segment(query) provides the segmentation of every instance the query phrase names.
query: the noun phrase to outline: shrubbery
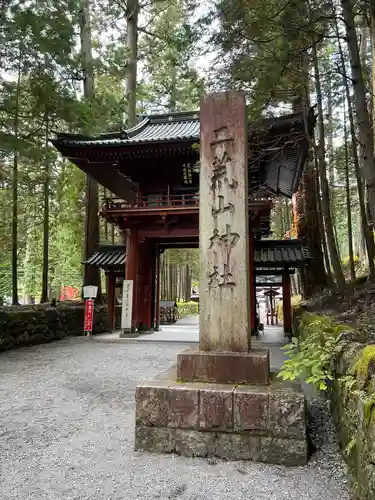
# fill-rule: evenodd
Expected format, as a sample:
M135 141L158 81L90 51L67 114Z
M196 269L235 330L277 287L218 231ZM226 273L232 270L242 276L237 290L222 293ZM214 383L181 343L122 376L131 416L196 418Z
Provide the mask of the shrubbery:
M335 324L328 316L320 316L307 312L303 312L295 322L294 329L294 334L299 335L292 338L292 342L284 347L283 349L288 356L282 367L278 376L284 380L288 380L300 379L312 385L319 390L326 390L328 381L333 379L331 372L331 363L337 343L337 339L342 332L350 330L349 326Z
M190 302L178 302L177 304L179 316L181 318L192 315L195 315L199 313L199 305L198 303L193 301L188 301Z

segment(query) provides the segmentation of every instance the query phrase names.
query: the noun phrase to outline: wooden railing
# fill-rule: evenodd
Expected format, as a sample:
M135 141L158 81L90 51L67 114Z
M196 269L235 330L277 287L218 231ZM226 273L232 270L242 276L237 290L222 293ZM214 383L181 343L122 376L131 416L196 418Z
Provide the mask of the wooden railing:
M199 193L187 193L185 194L155 195L141 196L131 202L127 202L119 198L107 198L105 201L105 210L118 209L126 209L130 210L137 209L156 209L160 208L191 207L199 207Z
M144 209L148 210L157 209L164 209L179 208L194 207L199 208L199 193L185 193L183 194L157 195L139 196L133 202L127 202L120 198L113 197L104 199L104 210L140 210ZM249 202L252 206L261 205L264 203L272 203L270 198L263 197L255 198L251 195L249 195Z

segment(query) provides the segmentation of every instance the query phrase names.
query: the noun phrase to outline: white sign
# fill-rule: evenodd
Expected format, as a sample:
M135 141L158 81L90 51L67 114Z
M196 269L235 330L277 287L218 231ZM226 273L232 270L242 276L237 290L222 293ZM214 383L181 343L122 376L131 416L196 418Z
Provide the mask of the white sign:
M96 298L97 296L98 291L98 287L96 286L89 285L83 287L83 294L85 299L89 299Z
M133 293L133 280L124 280L123 283L122 306L121 327L122 330L131 330L132 326L132 315Z

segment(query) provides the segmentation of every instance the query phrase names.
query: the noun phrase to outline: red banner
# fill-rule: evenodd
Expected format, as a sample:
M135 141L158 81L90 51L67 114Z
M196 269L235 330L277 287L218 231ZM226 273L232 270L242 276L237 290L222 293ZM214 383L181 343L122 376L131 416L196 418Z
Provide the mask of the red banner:
M85 310L84 329L85 333L91 333L93 328L93 324L94 304L94 300L90 299L89 299L85 301Z

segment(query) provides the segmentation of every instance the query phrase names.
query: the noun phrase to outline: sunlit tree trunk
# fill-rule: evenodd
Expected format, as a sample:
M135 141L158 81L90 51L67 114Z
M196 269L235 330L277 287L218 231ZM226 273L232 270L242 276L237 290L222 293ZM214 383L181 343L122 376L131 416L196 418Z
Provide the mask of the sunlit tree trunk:
M127 45L128 57L127 62L126 85L125 96L127 100L127 126L130 128L136 125L137 84L138 40L138 17L140 5L139 4L139 0L128 0L127 3L126 13L127 25Z

